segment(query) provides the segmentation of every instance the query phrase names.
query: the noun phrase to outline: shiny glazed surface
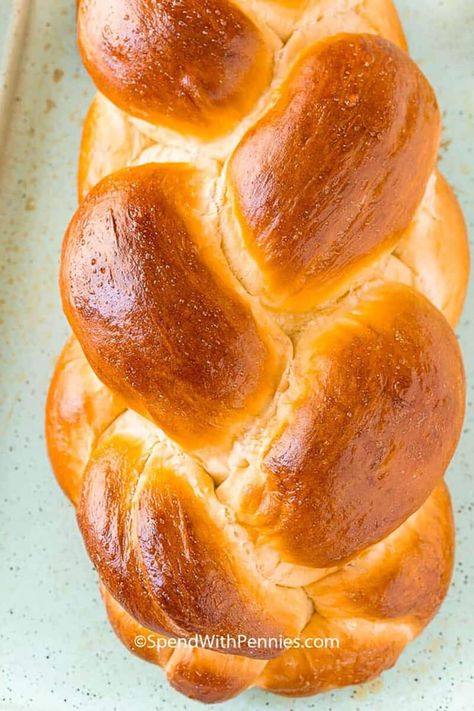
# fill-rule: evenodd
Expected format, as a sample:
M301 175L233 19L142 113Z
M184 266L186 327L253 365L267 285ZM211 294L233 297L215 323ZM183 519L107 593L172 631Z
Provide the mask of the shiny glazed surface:
M277 375L275 358L266 338L262 336L249 307L231 288L230 276L218 272L211 256L207 258L199 239L199 222L192 214L198 210L193 203L193 192L199 177L191 167L150 165L123 171L91 192L70 225L63 249L61 280L65 310L91 363L102 380L125 397L142 413L149 416L168 432L191 447L228 438L228 426L258 411Z
M82 371L84 383L76 381L77 401L87 403L91 379L87 362L103 385L95 397L98 411L105 415L108 387L128 408L107 422L86 414L65 430L82 455L57 478L74 476L70 486L61 484L78 504L78 520L88 551L101 576L111 623L130 649L134 631L148 629L171 637L205 630L233 636L255 630L267 641L279 632L305 640L310 633L332 629L345 643L333 664L306 650L240 647L240 654L203 648L192 654L143 655L164 667L172 685L195 699L223 701L253 684L287 695L305 695L368 679L390 666L435 613L446 592L453 561L453 527L449 498L440 482L458 439L464 411L464 374L456 341L438 306L455 321L463 294L447 300L448 283L466 272L465 229L456 216L456 202L435 171L440 115L428 81L400 47L373 35L378 30L404 47L390 2L309 2L296 23L283 14L278 31L266 2L236 3L273 61L271 85L234 124L221 109L222 133L210 135L167 121L151 122L138 114L121 72L134 82L134 67L121 60L112 73L121 96L100 97L87 122L81 153L80 183L105 178L89 191L69 226L64 243L61 283L65 311L85 358L53 382L48 445L54 461L60 461L61 414L74 408L55 406L73 390L67 386ZM146 63L137 83L150 108L156 99L148 71L160 53L162 11L193 4L152 5L145 1L129 3L130 13L154 11L153 41L140 47ZM81 46L92 58L88 69L101 73L111 56L107 42L111 25L98 13L97 28L79 24ZM448 256L437 248L454 224L457 248ZM118 17L115 40L131 47L125 17ZM100 141L109 115L120 144ZM205 4L205 10L219 27L224 6ZM267 142L250 144L262 129ZM442 288L433 288L436 273L442 274ZM138 135L147 139L137 158ZM318 163L326 186L316 183ZM195 35L201 50L208 34ZM263 77L266 62L255 55ZM108 176L123 160L128 167ZM148 26L138 38L148 41ZM179 91L171 100L179 109Z
M435 164L440 132L440 117L434 94L428 82L404 52L385 40L371 35L342 35L317 44L300 59L283 86L277 103L245 136L231 159L229 179L234 192L245 244L261 269L268 299L289 308L307 309L330 295L334 282L350 280L355 266L391 248L412 220Z
M248 671L255 660L219 654L217 663L201 650L186 655L168 650L168 662L155 650L134 648L132 631L126 648L121 645L105 618L95 572L76 528L72 508L52 477L42 437L45 391L54 362L70 330L61 314L57 278L60 242L75 207L75 155L79 140L79 122L86 114L88 101L93 99L91 83L82 69L73 36L75 5L68 0L46 0L30 4L32 10L11 97L9 134L3 147L0 200L2 253L6 270L0 282L2 319L1 476L2 501L0 570L3 662L0 666L1 705L10 711L44 711L69 706L90 711L159 706L160 710L194 711L199 704L178 694L165 677L191 695L196 685L209 697L245 691L224 706L233 711L263 708L268 703L273 711L303 711L315 705L320 711L352 711L358 705L371 711L399 706L406 711L443 707L470 710L473 624L468 613L472 597L472 546L471 513L472 411L465 425L466 433L447 476L452 495L457 527L455 579L440 612L419 639L409 645L395 668L363 686L340 689L313 699L291 699L255 689L244 691L259 675ZM405 20L413 54L435 87L443 110L444 140L440 169L453 185L473 225L473 173L469 170L473 123L470 109L473 24L468 0L401 2L397 3ZM461 234L456 220L449 225L450 240L443 239L445 219L436 220L436 242L446 246L429 277L430 297L444 311L443 284L448 284L447 265L456 264L453 234ZM345 645L346 650L359 639L359 679L365 671L362 659L373 660L373 674L385 661L374 649L383 632L368 618L359 623ZM415 241L420 285L426 283L430 220L440 212L445 191L436 190L436 200L425 202L422 220L415 221L424 239ZM335 650L319 651L312 665L310 655L299 655L293 678L308 681L318 673L322 685L330 683ZM457 329L470 376L474 359L472 299ZM385 645L393 659L406 641L389 623ZM0 63L3 70L9 26L2 23L14 0L0 2L0 34L7 40ZM348 614L339 580L331 591L338 615ZM464 283L461 272L446 294L462 301ZM166 665L166 673L129 655L128 649ZM433 527L432 514L421 525L421 539L426 542ZM332 617L325 631L341 633L344 623ZM410 577L412 590L420 590L420 577ZM285 664L287 689L292 686L290 666ZM127 146L120 135L115 134L115 148ZM355 589L370 591L368 578ZM275 665L265 677L270 688ZM55 69L62 68L64 77L58 82ZM433 554L440 546L429 538ZM379 15L379 26L390 14ZM452 313L449 322L457 323L457 315ZM406 557L406 541L399 551ZM281 675L272 688L284 683ZM343 677L351 676L346 664ZM47 99L56 105L48 110Z
M163 0L158 3L153 0L116 0L112 3L105 3L101 0L80 0L78 7L78 38L84 63L99 89L112 101L135 116L157 124L165 124L189 132L211 137L222 133L248 112L271 78L272 58L256 27L234 4L225 0Z

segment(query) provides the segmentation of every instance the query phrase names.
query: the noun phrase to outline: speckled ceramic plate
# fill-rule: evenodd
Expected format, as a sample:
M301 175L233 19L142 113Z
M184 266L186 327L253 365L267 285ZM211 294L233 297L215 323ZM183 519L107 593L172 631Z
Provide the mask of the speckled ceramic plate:
M74 41L74 0L0 0L0 79L3 90L0 106L0 134L3 138L0 182L1 308L1 391L0 626L0 709L50 711L67 708L106 711L193 709L200 707L169 688L161 671L130 656L116 639L107 622L97 586L97 578L83 548L72 509L58 489L46 459L43 432L44 397L54 360L68 331L60 309L57 287L58 254L63 231L75 205L75 171L81 123L93 91L80 64ZM473 410L466 421L463 441L448 474L457 517L458 537L456 572L449 596L435 622L403 655L397 667L372 683L314 698L291 701L253 690L222 707L236 711L261 708L339 710L395 708L461 711L474 708L474 658L472 606L473 540L472 526L474 442L471 433ZM472 227L474 218L474 0L400 0L399 6L411 43L412 53L435 86L444 112L445 128L442 167L456 189ZM472 390L474 371L474 303L472 293L459 329Z

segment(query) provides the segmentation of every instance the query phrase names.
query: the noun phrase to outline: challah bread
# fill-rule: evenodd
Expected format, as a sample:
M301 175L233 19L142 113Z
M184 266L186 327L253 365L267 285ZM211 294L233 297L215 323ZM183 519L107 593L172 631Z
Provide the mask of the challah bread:
M254 685L285 695L305 695L367 680L393 665L404 648L434 616L446 593L452 571L454 531L448 490L442 480L461 432L465 393L464 370L453 327L463 307L469 263L464 222L455 196L435 168L440 134L439 110L430 84L409 57L397 14L389 1L208 0L155 3L151 0L78 1L79 42L85 65L100 90L86 118L79 167L79 207L64 237L60 281L64 310L74 332L59 359L48 396L46 426L49 453L58 481L75 506L86 548L100 575L103 598L114 630L132 652L163 667L173 687L204 702L223 701ZM193 639L194 635L231 637L239 647L166 647L168 638ZM337 638L339 647L315 647L311 641ZM282 638L300 640L290 648L270 643ZM155 644L137 645L138 636Z

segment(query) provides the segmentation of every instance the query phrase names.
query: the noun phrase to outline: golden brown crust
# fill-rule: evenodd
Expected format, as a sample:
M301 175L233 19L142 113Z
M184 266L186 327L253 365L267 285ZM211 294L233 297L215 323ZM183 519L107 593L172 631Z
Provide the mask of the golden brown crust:
M340 31L371 32L378 34L392 41L403 49L407 49L406 39L395 7L392 0L233 0L245 12L253 12L266 24L286 43L290 41L300 32L307 34L306 44L319 37L333 35Z
M457 324L465 301L470 265L469 248L467 231L460 206L453 191L439 171L435 171L429 182L426 194L415 217L395 249L394 255L402 267L401 274L394 260L388 278L412 285L431 300L453 327ZM81 201L93 186L104 177L120 167L132 165L141 159L140 146L146 148L154 144L132 124L124 119L124 115L98 94L92 105L84 127L79 173L80 177L79 194ZM111 130L115 139L114 145L110 143Z
M371 35L342 35L315 45L292 70L277 103L245 136L231 158L229 176L244 244L259 266L263 281L262 291L269 302L293 310L305 310L331 295L331 291L353 278L355 272L379 254L391 249L412 220L435 164L439 140L440 122L435 96L425 77L407 55L385 40Z
M211 138L230 130L252 107L266 86L270 83L273 57L270 49L260 31L249 18L228 0L188 0L157 2L150 0L117 0L113 3L105 3L101 0L81 0L78 9L78 38L84 64L100 91L124 111L150 122Z
M82 133L78 170L78 197L80 202L85 198L87 194L101 179L114 172L133 163L146 148L152 144L151 140L135 128L124 113L120 111L106 100L102 95L98 94L92 102L85 120Z
M307 385L297 393L287 417L280 421L279 430L264 457L263 465L268 475L263 488L248 489L239 515L257 525L262 535L277 546L286 560L316 568L334 565L386 536L422 505L443 475L456 447L464 415L465 377L457 340L443 317L418 293L404 286L389 284L367 295L354 311L341 313L329 327L316 334L309 351L303 350L301 365L305 364Z
M132 653L163 667L174 689L205 702L224 701L254 685L288 696L305 695L368 680L393 664L402 650L429 622L447 592L453 564L453 523L448 492L441 482L462 426L465 385L457 341L437 306L453 325L463 304L468 268L465 226L453 193L434 169L440 115L430 86L403 51L406 42L391 0L165 0L120 0L116 3L79 0L78 15L81 49L94 80L115 105L99 93L91 108L83 133L79 179L80 207L66 234L60 282L65 310L78 339L69 341L58 363L47 402L47 441L56 475L75 505L86 548L100 575L104 600L113 628ZM238 641L238 648L208 640L195 649L169 644L197 634ZM297 640L288 650L281 637Z
M158 636L129 616L107 592L103 591L109 616L116 632L130 650L148 660L163 666L172 685L187 696L207 702L223 701L254 684L270 691L290 696L310 695L337 687L365 682L392 666L406 645L423 627L436 612L445 595L451 577L454 557L454 528L449 494L445 485L440 485L415 515L384 541L372 547L346 565L307 588L314 600L317 611L299 638L299 645L267 663L205 649L165 649L159 652L154 647L137 650L134 640L139 634L155 643Z
M291 649L267 664L257 684L268 690L290 696L310 695L338 687L366 682L392 666L408 642L416 636L438 609L446 593L452 573L454 554L454 528L449 494L444 484L438 487L423 507L397 531L338 571L324 578L309 588L317 610L301 637L303 641L308 638L339 639L339 645L307 649L303 648Z
M201 648L175 650L166 670L168 679L173 688L191 698L206 703L217 703L231 699L255 684L266 662L241 656L224 654Z
M394 254L411 270L415 287L427 296L442 312L453 327L458 323L466 297L470 268L469 246L467 229L459 203L452 189L438 170L431 186L419 212L396 249Z
M140 624L124 610L102 585L101 590L109 619L117 635L129 651L143 659L163 667L167 675L168 680L173 687L190 698L206 703L216 703L231 699L254 684L267 662L236 655L222 654L211 649L178 646L178 640L175 647L164 646L165 638ZM139 647L136 639L141 637Z
M51 463L58 482L68 497L74 504L78 502L83 473L97 439L120 413L124 412L126 408L124 401L117 395L104 386L91 369L75 337L70 337L58 359L50 386L46 406L46 442Z
M176 439L191 448L218 443L229 439L237 424L258 412L274 388L278 377L278 364L273 348L256 324L249 306L235 293L231 281L211 258L196 213L200 210L195 200L199 175L187 165L149 165L121 171L100 183L79 207L64 240L61 271L61 284L65 313L92 366L102 381L122 395L132 407L149 416Z
M172 648L165 646L160 646L160 640L165 640L166 638L141 625L123 609L108 591L106 587L101 583L101 593L106 609L109 620L116 634L130 652L144 660L158 665L164 667L168 661L173 652ZM137 644L137 637L143 636L147 641L145 645L141 643Z
M295 636L309 615L309 605L302 591L286 591L268 583L248 564L252 562L245 548L245 541L239 546L229 513L214 500L212 480L202 469L168 446L164 448L157 431L150 425L144 432L131 430L130 424L142 420L130 414L116 423L101 440L91 456L85 475L78 511L78 520L88 552L108 590L129 613L143 625L158 632L188 637L197 634L264 637ZM277 655L278 649L252 649L243 641L240 652L246 656L268 658Z
M286 696L307 696L327 691L336 688L367 682L393 666L411 637L403 627L369 624L362 620L349 621L329 620L315 615L302 636L302 640L318 638L339 641L339 648L330 646L319 649L303 649L289 650L266 666L258 684L263 689Z
M355 617L371 620L379 619L409 621L420 629L426 625L436 612L445 596L451 579L454 556L454 525L449 494L446 485L440 484L422 507L401 527L380 543L368 549L334 573L308 586L307 591L312 598L319 613L324 617Z
M377 34L390 40L406 51L408 50L407 41L400 20L397 10L394 4L385 0L366 0L358 4L358 11L364 19L369 22Z

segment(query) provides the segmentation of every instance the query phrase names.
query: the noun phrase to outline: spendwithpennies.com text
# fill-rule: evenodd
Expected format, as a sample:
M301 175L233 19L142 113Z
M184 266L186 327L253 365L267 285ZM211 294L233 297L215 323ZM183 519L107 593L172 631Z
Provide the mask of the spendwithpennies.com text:
M153 634L146 635L137 635L134 640L134 644L137 649L193 648L200 647L218 651L226 651L233 650L237 652L242 649L267 650L306 649L339 649L341 641L337 638L325 637L290 638L281 636L268 638L252 637L245 635L232 636L228 635L203 635L197 634L188 638L165 637Z

